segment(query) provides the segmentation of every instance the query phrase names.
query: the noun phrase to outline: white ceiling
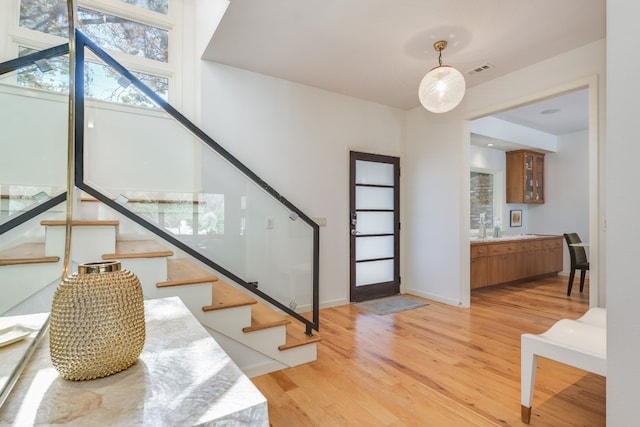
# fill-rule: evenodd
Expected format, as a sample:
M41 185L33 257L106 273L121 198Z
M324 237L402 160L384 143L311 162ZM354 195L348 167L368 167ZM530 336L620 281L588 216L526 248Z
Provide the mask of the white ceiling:
M443 52L443 63L456 67L464 74L468 88L605 37L605 2L600 0L325 0L318 2L294 0L231 0L227 10L203 57L209 60L403 109L418 107L417 88L424 74L438 63L437 53L432 43L443 38L450 44ZM550 128L539 129L551 133L566 133L567 128L560 125L569 121L569 109L575 100L570 97L557 106L550 100L543 105L529 106L517 111L501 113L502 118L530 126L551 121ZM466 72L484 64L491 64L490 70L471 75ZM561 113L540 115L540 110L562 108ZM577 101L583 101L582 95L576 95Z

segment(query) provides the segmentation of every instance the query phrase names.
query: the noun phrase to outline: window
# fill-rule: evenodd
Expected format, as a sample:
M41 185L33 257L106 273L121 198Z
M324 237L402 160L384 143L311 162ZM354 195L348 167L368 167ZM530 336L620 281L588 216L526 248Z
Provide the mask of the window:
M504 175L502 171L471 168L470 177L470 211L469 226L470 230L478 231L481 220L481 214L484 214L484 222L487 230L493 229L495 224L499 222L504 229L503 215L505 208L503 192L504 182Z
M122 2L137 6L149 10L164 14L166 15L168 12L169 4L169 0L121 0Z
M148 97L138 91L136 87L128 85L120 79L120 75L107 66L97 62L85 61L85 96L94 99L146 107L154 107ZM18 71L16 84L22 86L40 89L58 93L68 93L68 56L49 59L36 65ZM132 73L164 99L168 101L168 78L136 72ZM32 53L33 49L21 47L20 56Z
M168 62L168 31L152 26L139 23L120 17L81 7L78 7L78 28L105 50L112 50L163 62ZM21 0L19 27L67 38L68 34L68 22L66 2L59 0L55 1L64 7L53 5L38 0Z
M471 171L470 176L470 205L471 209L470 222L470 229L478 229L481 221L482 214L484 213L485 225L492 225L494 216L493 206L494 204L494 198L493 194L494 184L493 174L489 173Z
M172 85L176 60L170 56L169 41L175 34L175 18L169 14L169 0L122 0L118 3L111 0L84 0L78 8L78 27L101 47L106 50L143 82L168 102ZM64 43L68 33L67 5L65 0L17 0L19 4L18 30L20 37L19 54L24 55L47 46ZM121 79L119 75L91 55L87 55L85 93L88 98L137 106L154 107L147 97ZM60 93L68 92L68 58L58 58L48 61L46 72L40 66L24 70L17 76L17 84Z

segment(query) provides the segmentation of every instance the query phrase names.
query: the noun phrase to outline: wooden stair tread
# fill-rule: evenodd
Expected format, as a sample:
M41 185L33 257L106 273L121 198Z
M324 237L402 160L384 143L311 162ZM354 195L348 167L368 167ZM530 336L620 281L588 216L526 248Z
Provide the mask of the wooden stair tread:
M291 323L291 321L266 305L261 303L258 303L252 306L251 317L251 326L243 328L243 332L249 332L267 329L273 327L286 325Z
M302 346L307 344L314 343L321 341L321 337L315 331L313 336L310 337L305 334L303 325L299 324L299 321L294 324L287 325L286 339L286 343L277 347L281 351Z
M167 259L167 281L157 283L156 287L166 287L192 284L211 283L216 282L218 278L203 268L192 262L187 259Z
M212 287L212 304L203 307L202 311L209 311L242 306L255 305L257 301L243 292L226 283L218 280Z
M119 226L119 220L72 220L72 226ZM66 220L43 220L39 223L43 226L66 226Z
M174 255L173 251L168 250L156 241L154 240L122 240L116 242L116 252L112 254L106 254L101 257L105 260L141 258L148 258L169 257Z
M58 262L60 258L56 256L45 256L45 243L27 243L0 251L0 266L28 264L43 263L53 263Z

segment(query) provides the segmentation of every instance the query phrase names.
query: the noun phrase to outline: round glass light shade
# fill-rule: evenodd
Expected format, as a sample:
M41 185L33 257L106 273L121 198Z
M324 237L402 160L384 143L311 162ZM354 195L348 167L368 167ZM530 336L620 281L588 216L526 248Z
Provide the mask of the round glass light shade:
M464 96L466 88L465 80L462 74L456 69L447 65L443 65L435 68L428 72L422 80L420 84L418 93L421 104L429 111L436 113L442 113L450 111L458 105Z

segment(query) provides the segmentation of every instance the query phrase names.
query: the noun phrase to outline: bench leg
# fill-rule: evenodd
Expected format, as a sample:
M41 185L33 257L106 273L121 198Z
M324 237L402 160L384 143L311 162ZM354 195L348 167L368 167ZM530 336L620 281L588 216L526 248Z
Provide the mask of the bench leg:
M532 400L534 389L537 364L537 356L530 351L526 342L526 337L523 336L521 340L521 418L524 423L529 424L531 415Z

